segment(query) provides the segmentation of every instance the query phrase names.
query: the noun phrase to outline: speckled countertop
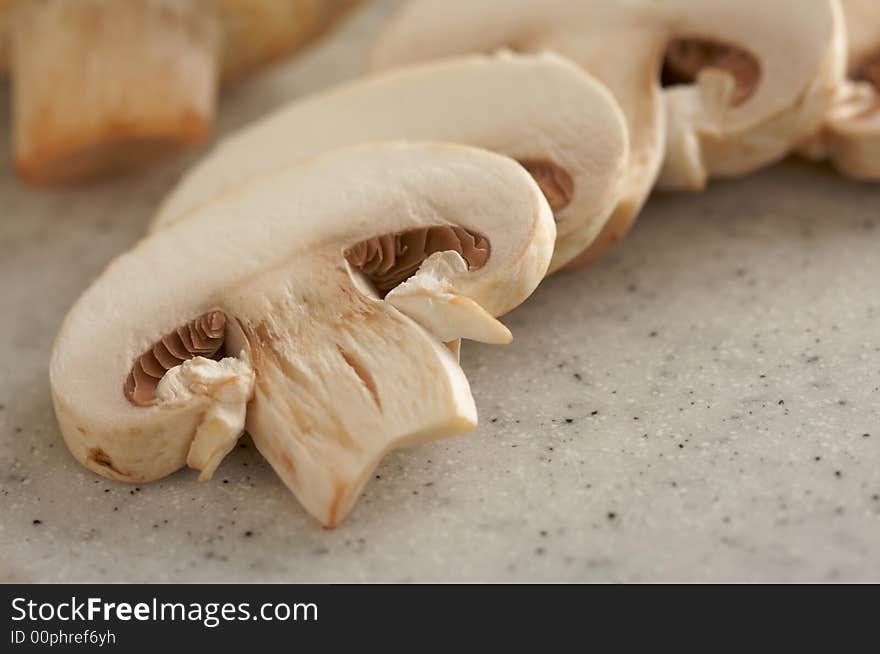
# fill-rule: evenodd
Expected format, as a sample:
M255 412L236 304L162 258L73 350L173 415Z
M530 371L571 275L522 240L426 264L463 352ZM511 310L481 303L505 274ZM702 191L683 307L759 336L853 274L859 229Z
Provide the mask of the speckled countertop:
M10 171L8 139L3 129L0 151L0 579L26 581L395 581L880 580L880 188L846 181L828 169L792 161L743 181L717 183L705 194L653 198L632 236L599 266L548 280L529 302L506 319L516 343L502 348L466 344L462 358L481 413L481 426L473 435L389 455L349 520L335 532L324 532L302 511L247 440L225 461L212 483L198 484L191 470L140 488L114 483L87 472L68 455L54 422L46 366L53 337L66 310L106 263L142 235L154 208L197 153L119 180L79 190L37 191L19 185ZM295 96L353 75L384 7L360 13L326 45L227 92L219 121L224 133ZM8 113L8 89L1 90L0 105Z

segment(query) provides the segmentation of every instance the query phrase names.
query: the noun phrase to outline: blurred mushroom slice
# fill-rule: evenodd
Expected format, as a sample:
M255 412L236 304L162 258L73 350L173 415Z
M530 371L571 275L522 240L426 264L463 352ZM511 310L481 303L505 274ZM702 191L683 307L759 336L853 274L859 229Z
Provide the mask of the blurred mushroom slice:
M520 51L552 50L565 55L605 82L621 105L628 122L631 146L628 172L620 204L602 234L579 261L590 261L603 253L627 232L660 174L668 132L672 157L666 179L696 187L708 176L741 174L772 162L817 128L833 97L841 71L842 27L836 0L741 0L737 2L707 2L703 0L547 0L541 3L530 0L413 0L392 20L380 38L373 56L373 68L382 69L465 53L507 47ZM720 67L698 74L696 84L676 89L669 118L659 77L665 52L678 39L699 39L703 47L721 44L745 53L761 67L759 79L749 79L748 88L740 93L735 77Z
M444 342L467 336L495 342L509 341L509 333L495 318L520 304L538 286L550 261L556 231L550 209L534 180L515 161L485 151L456 146L380 144L339 151L256 180L149 237L113 263L72 308L55 343L50 368L54 406L66 443L77 460L98 474L136 483L164 477L187 463L209 478L245 426L259 449L307 510L328 527L344 519L381 458L392 449L468 431L476 425L476 411L466 378ZM417 263L413 276L382 296L372 275ZM421 263L394 246L419 243ZM363 243L380 243L387 265L375 265L375 251Z
M812 33L816 41L799 38L793 43L764 35L766 48L754 53L728 44L726 40L708 41L697 38L674 39L667 50L664 71L671 86L663 92L668 114L667 152L657 187L668 190L702 190L710 177L725 177L741 175L773 162L794 150L815 132L818 117L832 106L843 80L845 30L838 4L824 0L813 0L794 9L784 3L767 3L766 17L777 27L786 16L797 15L797 24L803 36ZM731 128L728 121L732 109L745 104L759 88L763 77L768 102L787 96L788 105L776 115L767 112L746 129ZM787 86L776 89L776 81L784 78L785 68L802 87ZM812 51L825 57L816 70L816 57L792 56L794 47L800 52ZM825 3L825 17L815 10ZM826 17L830 8L834 19ZM800 11L812 12L805 16Z
M11 16L11 34L13 93L13 137L16 165L21 176L30 182L41 184L67 183L124 170L179 148L201 142L208 134L213 120L221 33L208 2L197 0L174 2L167 0L31 0L17 4Z
M825 125L817 137L805 146L804 154L813 158L829 158L842 173L857 179L880 181L880 5L874 0L842 0L848 34L848 80L841 88L836 102L826 118Z
M8 74L9 66L9 23L10 11L13 5L20 0L0 0L0 77L4 77Z
M5 65L4 44L9 43L14 109L13 137L16 165L23 178L37 184L71 183L130 169L172 151L202 142L212 130L219 81L240 75L259 64L286 55L320 32L357 0L21 0L0 2L0 71Z
M398 138L462 143L486 148L517 159L537 180L556 213L558 239L551 272L584 250L597 237L617 202L627 156L627 137L624 117L608 91L571 62L554 55L519 55L505 53L494 56L473 56L419 66L363 79L287 106L224 141L191 170L163 204L153 225L155 229L185 218L189 211L248 179L287 164L305 160L327 150L346 145Z
M32 0L18 4L11 15L11 37L14 120L13 135L16 165L21 176L31 182L44 184L72 182L126 169L178 148L201 142L209 134L214 113L221 33L209 3L202 0Z
M360 0L211 0L219 9L224 27L225 43L222 70L224 80L237 78L252 68L280 58L305 45L320 35L360 2Z

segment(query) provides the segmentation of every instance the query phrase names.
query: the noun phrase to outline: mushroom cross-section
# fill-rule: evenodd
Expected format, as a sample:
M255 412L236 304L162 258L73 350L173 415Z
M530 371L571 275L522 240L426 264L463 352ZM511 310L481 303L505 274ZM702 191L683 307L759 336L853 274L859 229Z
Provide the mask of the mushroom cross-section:
M13 143L17 170L26 181L43 184L75 182L134 167L165 153L204 141L212 127L219 81L239 77L254 66L283 56L323 30L357 0L0 0L0 72L8 71L13 83Z
M352 82L342 87L291 104L224 141L186 176L162 206L152 228L157 229L185 218L189 211L250 178L338 147L392 139L433 140L466 144L489 149L518 160L535 178L555 212L558 236L551 272L581 253L599 234L617 202L627 156L627 133L622 113L608 91L571 62L554 55L519 55L505 53L494 56L473 56L407 68Z
M553 50L568 57L605 82L620 103L628 121L631 146L628 173L620 203L601 236L580 260L593 260L626 233L658 178L665 156L668 130L669 158L664 176L669 185L698 186L707 176L741 174L779 158L820 124L841 73L841 21L836 0L741 0L734 2L707 2L703 0L547 0L539 3L532 0L413 0L392 19L377 43L372 67L381 69L469 52L508 47L518 51ZM740 93L735 76L716 68L699 75L694 85L676 89L669 113L659 79L665 52L676 39L697 39L734 46L758 63L757 75L740 77L750 88Z
M133 483L161 478L188 463L208 478L246 426L260 451L308 511L325 525L335 526L348 513L380 458L391 449L468 431L476 425L476 411L465 376L443 342L465 337L503 344L511 335L495 317L519 305L537 286L549 265L556 232L551 210L535 181L515 161L489 152L457 146L390 143L341 150L257 180L197 210L189 219L157 232L114 261L71 309L57 338L49 367L53 398L64 439L76 459L96 473ZM417 272L394 288L379 290L373 278L384 279L397 264ZM409 255L414 244L422 257L418 267Z
M829 158L843 174L859 179L880 181L880 4L874 0L842 0L848 37L848 81L842 84L836 101L826 117L826 121L816 138L807 143L803 153L813 158Z

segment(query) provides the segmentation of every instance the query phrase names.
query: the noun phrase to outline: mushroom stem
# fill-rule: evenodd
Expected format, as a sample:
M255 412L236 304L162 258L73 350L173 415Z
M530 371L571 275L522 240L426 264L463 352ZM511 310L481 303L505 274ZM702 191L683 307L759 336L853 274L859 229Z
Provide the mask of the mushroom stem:
M208 134L214 116L221 30L210 6L200 0L34 0L19 7L11 17L11 69L14 91L14 118L13 135L16 164L23 178L37 184L74 182L129 168L181 147L201 142Z
M663 71L663 86L673 86L695 83L701 71L709 68L725 72L731 76L735 85L731 100L734 107L740 105L754 93L761 76L760 62L750 53L740 48L708 39L686 38L677 38L672 41L667 50Z
M343 289L346 300L344 307L332 304L321 305L315 298L291 299L288 292L273 293L270 302L274 312L257 321L240 318L229 336L237 343L240 335L256 372L254 398L247 411L246 426L257 448L310 514L328 528L336 526L348 514L381 458L392 449L468 432L477 425L476 411L466 380L452 353L437 339L387 303L363 296L347 273L341 269L327 270L320 286ZM300 318L308 314L307 328Z

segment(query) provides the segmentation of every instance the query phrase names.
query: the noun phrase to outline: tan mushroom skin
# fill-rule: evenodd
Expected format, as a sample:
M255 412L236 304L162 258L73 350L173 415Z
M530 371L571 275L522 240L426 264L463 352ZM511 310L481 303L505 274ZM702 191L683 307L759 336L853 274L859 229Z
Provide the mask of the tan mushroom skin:
M283 56L319 34L358 0L0 0L0 74L8 68L13 84L13 138L16 166L23 179L36 184L62 184L82 181L133 168L169 152L202 142L210 133L214 117L218 82L240 77L255 66Z
M703 0L635 0L627 3L616 0L484 0L415 0L405 5L381 36L374 52L373 67L382 69L469 52L489 51L504 47L527 52L550 50L565 55L607 84L626 114L631 144L628 171L620 203L599 239L579 259L584 263L602 254L627 232L659 176L667 156L666 185L694 187L710 176L739 175L778 159L816 129L831 102L842 73L842 24L837 0L741 0L737 2L707 2ZM675 89L674 100L667 100L659 84L662 63L669 46L678 39L694 39L730 45L750 54L760 65L760 77L744 98L738 91L735 77L717 67L700 74L695 85Z
M556 234L551 209L534 180L515 162L499 155L463 147L413 143L374 145L332 152L313 161L258 179L198 210L189 219L155 233L112 263L69 312L56 341L50 366L53 401L66 444L80 463L106 477L136 483L161 478L187 463L209 477L246 427L260 451L308 511L329 528L345 518L379 460L391 449L469 431L476 425L476 411L465 376L444 341L465 337L500 343L510 341L510 333L496 318L525 300L547 271ZM386 293L372 284L377 248L397 263L413 242L421 242L423 261L411 277Z
M195 208L250 178L342 146L400 138L461 143L489 149L518 160L539 183L556 215L558 237L551 272L566 264L597 238L618 201L627 158L627 132L622 112L608 91L574 64L555 55L520 55L504 53L493 56L470 56L421 65L366 78L293 103L224 140L185 176L159 209L153 230L183 219Z
M19 3L13 11L10 36L13 88L13 142L16 166L21 178L36 184L68 183L131 168L174 150L202 142L208 135L216 101L217 62L223 37L206 1L135 0L123 2L110 0L36 0Z

